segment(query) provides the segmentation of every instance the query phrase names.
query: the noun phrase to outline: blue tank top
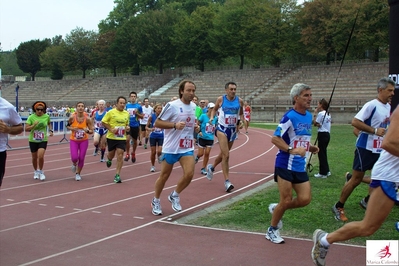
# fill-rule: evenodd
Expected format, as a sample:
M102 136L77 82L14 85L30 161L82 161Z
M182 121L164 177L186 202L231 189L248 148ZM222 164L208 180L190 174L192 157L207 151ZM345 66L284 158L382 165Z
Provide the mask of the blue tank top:
M240 105L239 98L236 96L232 101L228 100L226 95L223 96L223 101L221 106L218 110L219 113L218 118L218 124L229 128L236 127L239 117Z
M151 116L151 120L150 127L155 129L151 132L149 137L152 138L160 139L164 138L164 130L159 128L154 128L154 124L157 117L155 113L154 112Z

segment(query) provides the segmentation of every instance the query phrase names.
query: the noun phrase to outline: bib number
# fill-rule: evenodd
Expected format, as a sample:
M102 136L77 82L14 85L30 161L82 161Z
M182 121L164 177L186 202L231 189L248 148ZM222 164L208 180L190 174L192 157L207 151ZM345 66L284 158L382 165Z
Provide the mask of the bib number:
M42 141L44 138L44 132L40 131L34 131L33 135L33 139L38 141Z
M383 139L383 137L375 136L373 138L373 145L372 152L375 153L381 153L382 149L381 146Z
M179 147L182 148L186 149L188 148L192 148L193 146L193 139L185 138L184 139L180 139L179 143Z
M310 146L310 142L308 138L302 138L300 137L294 141L294 148L300 148L298 147L305 148L307 152L308 150L309 152Z
M117 131L115 134L115 136L119 138L123 138L125 135L125 128L123 127L116 127Z
M237 126L236 125L238 120L236 115L225 115L225 124L229 127Z
M215 128L215 126L211 124L207 123L205 127L205 132L208 134L212 134L214 132Z
M85 132L82 130L76 130L78 131L74 131L75 140L76 139L83 139L85 136Z

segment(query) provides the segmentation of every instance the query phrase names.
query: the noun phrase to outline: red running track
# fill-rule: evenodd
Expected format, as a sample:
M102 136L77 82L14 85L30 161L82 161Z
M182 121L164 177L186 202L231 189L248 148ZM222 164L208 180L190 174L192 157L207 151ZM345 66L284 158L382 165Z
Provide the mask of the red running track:
M285 237L286 243L282 245L273 244L264 238L264 234L199 227L178 223L177 220L226 200L233 198L272 180L276 149L270 144L271 131L250 128L248 135L240 134L230 154L230 179L235 186L233 193L225 193L222 175L218 165L214 178L211 182L200 174L202 159L196 166L195 175L191 184L181 195L182 212L174 213L166 196L173 190L178 179L181 175L181 167L177 163L161 196L161 200L164 216L152 216L150 203L153 196L154 182L159 174L159 164L155 173L150 172L150 151L139 146L136 155L137 163L125 162L121 174L122 184L114 184L113 179L115 172L114 165L109 169L99 161L99 156L91 156L95 148L90 144L82 174L82 181L76 181L70 169L69 144L49 145L45 157L45 181L34 180L30 153L27 139L10 140L10 144L13 149L8 152L6 174L0 193L0 265L143 265L313 265L309 254L313 243L309 240ZM327 258L327 265L365 265L366 251L364 247L341 245L334 245ZM220 150L216 143L211 154L211 163ZM50 143L57 144L62 137L56 135L50 139ZM268 224L265 218L265 231Z

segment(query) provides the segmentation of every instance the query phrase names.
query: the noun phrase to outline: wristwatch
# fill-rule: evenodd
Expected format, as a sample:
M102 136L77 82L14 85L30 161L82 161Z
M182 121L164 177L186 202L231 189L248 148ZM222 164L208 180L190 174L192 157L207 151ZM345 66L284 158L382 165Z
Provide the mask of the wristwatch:
M290 145L287 150L287 153L290 153L293 149L292 145L291 147Z

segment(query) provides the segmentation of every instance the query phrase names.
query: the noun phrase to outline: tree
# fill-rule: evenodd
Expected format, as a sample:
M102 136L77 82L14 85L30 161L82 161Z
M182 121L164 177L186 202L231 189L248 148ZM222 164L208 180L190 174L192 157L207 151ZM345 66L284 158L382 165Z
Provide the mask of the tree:
M227 0L223 6L219 10L218 14L215 18L214 23L214 28L211 32L212 44L213 49L223 56L240 56L240 64L239 68L243 69L245 57L253 57L256 52L255 45L259 41L259 37L261 33L261 29L259 23L259 18L253 16L254 5L257 3L264 2L264 0L247 1L245 0Z
M40 58L43 69L52 71L51 72L51 78L55 80L62 79L63 77L63 69L66 69L66 64L64 61L65 56L66 52L64 46L61 45L55 45L49 47L41 54Z
M86 71L89 69L95 68L96 66L94 59L93 49L98 37L97 33L93 31L87 31L82 28L77 28L72 30L70 34L66 36L65 41L62 45L65 47L66 51L64 59L69 70L78 70L78 69L82 71L82 78L86 78Z
M26 73L30 74L33 82L35 79L36 73L41 70L40 58L40 54L45 51L45 49L49 46L49 42L46 40L42 41L38 40L32 40L30 41L21 43L18 47L16 51L17 61L19 68Z
M115 76L116 78L117 70L125 65L126 65L125 59L128 57L123 45L119 40L117 35L118 35L117 31L113 30L107 32L100 35L94 47L94 55L97 62L99 66L108 68L112 70L114 78Z
M211 42L210 32L213 28L213 21L216 14L216 8L213 4L208 6L203 6L199 7L189 15L184 15L178 24L174 25L174 33L172 36L172 43L176 48L178 65L198 65L200 70L204 72L205 66L205 60L216 61L221 58L221 55L212 49Z
M173 27L181 16L181 11L177 10L170 6L166 6L161 10L153 10L139 16L134 21L134 29L130 35L130 39L132 40L132 52L138 56L138 63L142 65L153 66L157 67L159 74L163 74L163 70L166 65L173 66L175 62L176 50L172 43L171 38L173 34Z

